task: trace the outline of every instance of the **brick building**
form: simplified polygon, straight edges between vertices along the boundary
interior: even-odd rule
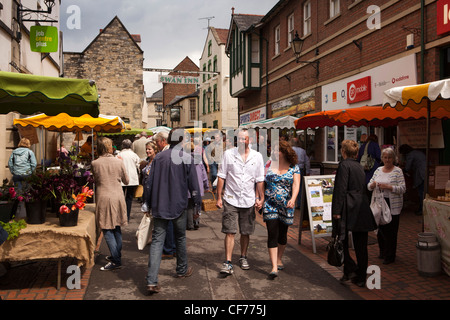
[[[182,97],[187,96],[194,93],[197,89],[197,84],[185,84],[167,83],[163,83],[163,104],[164,110],[163,121],[163,125],[166,125],[170,127],[174,127],[180,126],[180,121],[172,121],[170,112],[173,102]],[[199,73],[194,73],[200,71],[198,67],[187,55],[176,67],[172,69],[174,71],[168,74],[172,76],[191,77],[198,77]]]
[[[437,35],[437,10],[439,2],[450,2],[443,0],[436,1],[400,0],[375,0],[370,2],[359,0],[335,0],[299,1],[285,0],[277,3],[267,14],[248,25],[237,19],[243,15],[232,14],[229,40],[227,46],[231,61],[230,86],[231,94],[239,99],[239,115],[265,111],[267,119],[285,115],[301,116],[319,111],[381,104],[384,91],[392,87],[428,82],[450,77],[449,62],[450,37],[448,33]],[[346,138],[358,139],[363,132],[377,133],[380,145],[395,143],[396,128],[325,128],[312,130],[312,135],[307,137],[307,149],[313,160],[324,163],[326,168],[334,169],[340,159],[339,142]],[[351,100],[347,86],[356,83],[371,89],[371,95]],[[297,62],[291,46],[296,33],[304,41],[299,60],[312,63]],[[436,155],[444,150],[435,150]]]
[[[143,51],[140,47],[140,35],[131,35],[116,15],[112,20],[81,53],[71,52],[64,52],[64,77],[73,78],[94,79],[96,83],[100,97],[100,113],[119,116],[132,127],[139,128],[146,128],[147,119],[143,119],[143,107],[145,98],[143,80]]]

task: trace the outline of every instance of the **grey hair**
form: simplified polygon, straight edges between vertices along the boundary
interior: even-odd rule
[[[122,149],[130,149],[132,147],[132,143],[131,140],[127,139],[123,140],[121,145],[122,147]]]
[[[383,154],[385,154],[389,157],[394,158],[392,159],[396,160],[396,156],[395,152],[392,148],[386,147],[388,148],[384,148],[381,152],[381,156],[383,156]]]
[[[166,132],[159,132],[154,136],[154,140],[157,141],[161,141],[163,140],[168,141],[168,133]]]

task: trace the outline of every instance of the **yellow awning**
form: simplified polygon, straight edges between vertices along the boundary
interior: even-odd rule
[[[90,117],[92,116],[86,114],[79,117],[72,117],[65,113],[54,116],[49,116],[45,114],[41,114],[25,118],[14,120],[14,125],[18,125],[24,127],[28,126],[39,127],[43,127],[50,131],[67,132],[87,131],[104,132],[123,132],[125,129],[125,124],[121,118],[117,116],[109,116],[100,114],[98,118]]]

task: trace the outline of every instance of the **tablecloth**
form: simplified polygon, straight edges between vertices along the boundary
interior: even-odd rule
[[[0,261],[20,261],[44,259],[58,259],[66,257],[73,257],[77,259],[79,267],[83,265],[89,268],[94,265],[94,254],[96,239],[95,210],[95,204],[87,204],[84,210],[79,210],[78,225],[73,227],[61,227],[55,213],[47,213],[46,219],[45,223],[36,225],[28,224],[26,228],[22,229],[18,238],[6,241],[0,248]]]

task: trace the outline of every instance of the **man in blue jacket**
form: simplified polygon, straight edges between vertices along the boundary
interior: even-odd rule
[[[147,182],[146,194],[145,199],[154,219],[154,227],[150,249],[147,279],[147,290],[149,294],[160,292],[160,287],[158,284],[158,274],[160,266],[165,238],[169,221],[173,222],[177,255],[176,272],[178,277],[182,278],[190,276],[193,271],[192,267],[188,267],[186,244],[186,217],[185,210],[188,204],[188,191],[190,192],[196,206],[201,206],[201,199],[197,175],[195,165],[192,156],[182,150],[182,144],[184,129],[171,129],[168,139],[170,144],[170,148],[157,154],[153,161],[151,170]]]

